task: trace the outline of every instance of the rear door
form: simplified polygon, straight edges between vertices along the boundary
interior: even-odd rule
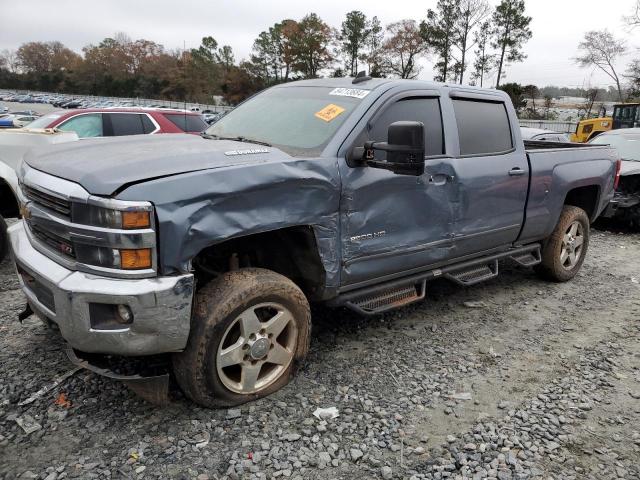
[[[451,100],[457,128],[458,154],[454,161],[455,173],[451,201],[454,213],[454,252],[456,258],[489,250],[516,242],[523,223],[529,183],[529,166],[518,129],[512,132],[511,125],[515,124],[515,113],[512,106],[506,104],[502,96],[476,93],[452,92]]]

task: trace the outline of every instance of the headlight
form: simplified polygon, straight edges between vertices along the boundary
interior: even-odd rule
[[[131,208],[124,210],[119,210],[107,208],[89,204],[83,205],[75,204],[73,212],[73,222],[93,226],[115,229],[143,229],[151,227],[151,215],[150,208]]]
[[[110,269],[134,271],[155,269],[155,258],[156,240],[154,226],[153,206],[146,202],[131,202],[108,199],[94,199],[87,203],[74,203],[72,209],[72,224],[82,224],[89,228],[96,227],[106,230],[92,232],[93,237],[102,239],[98,242],[84,241],[82,235],[74,239],[75,251],[77,261],[84,264]]]
[[[149,269],[153,267],[152,258],[152,248],[132,249],[120,249],[95,246],[83,244],[76,244],[75,248],[77,260],[85,264],[108,268],[127,270],[138,270]]]

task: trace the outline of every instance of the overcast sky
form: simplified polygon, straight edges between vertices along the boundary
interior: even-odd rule
[[[312,11],[333,27],[339,27],[349,10],[361,10],[368,16],[377,15],[384,24],[406,18],[420,20],[425,17],[427,9],[435,7],[436,0],[409,1],[325,0],[317,2],[303,2],[295,0],[86,0],[0,0],[0,50],[6,48],[15,49],[23,42],[58,40],[77,51],[89,43],[97,43],[105,37],[124,32],[134,39],[143,38],[161,43],[168,49],[198,47],[203,36],[212,35],[221,44],[231,44],[237,59],[248,57],[254,38],[263,30],[284,18],[298,19]],[[585,31],[607,28],[626,38],[635,51],[640,47],[640,28],[631,33],[623,28],[621,17],[630,12],[636,0],[527,0],[527,12],[532,18],[533,39],[525,46],[527,60],[508,69],[507,80],[540,85],[579,86],[588,84],[602,86],[612,83],[603,73],[580,69],[571,60]],[[420,77],[431,80],[433,73],[427,60]],[[498,0],[489,0],[494,6]],[[624,70],[625,61],[619,67]]]

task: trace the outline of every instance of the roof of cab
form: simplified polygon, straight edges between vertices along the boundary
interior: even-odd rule
[[[342,77],[340,78],[322,78],[294,81],[277,85],[273,88],[287,88],[303,86],[310,87],[341,88],[345,88],[369,90],[373,91],[383,86],[403,86],[409,88],[435,89],[450,88],[461,89],[468,92],[474,92],[497,95],[507,98],[507,94],[500,90],[483,88],[479,87],[465,85],[442,83],[432,81],[408,79],[372,78],[353,84],[354,77]]]

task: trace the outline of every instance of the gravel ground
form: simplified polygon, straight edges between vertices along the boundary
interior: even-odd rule
[[[15,320],[24,303],[10,263],[0,265],[0,479],[33,478],[52,480],[65,478],[298,479],[408,478],[589,479],[640,478],[640,295],[640,234],[596,231],[584,269],[573,282],[559,285],[542,282],[528,269],[506,264],[499,279],[469,289],[442,282],[432,283],[425,302],[382,316],[364,320],[345,310],[316,309],[309,360],[292,384],[269,398],[231,410],[205,410],[179,397],[164,409],[143,402],[122,385],[86,371],[78,371],[59,386],[27,406],[17,404],[71,368],[63,352],[63,342],[32,316],[21,325]],[[340,417],[318,421],[312,414],[317,407],[337,407]],[[33,420],[39,428],[28,435],[18,422]]]

